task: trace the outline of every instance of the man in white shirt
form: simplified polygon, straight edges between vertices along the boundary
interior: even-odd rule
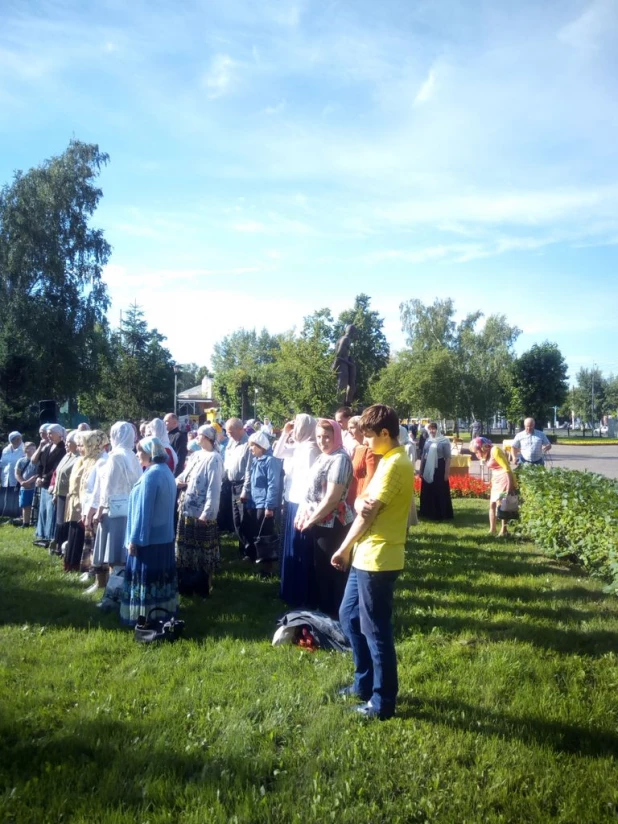
[[[516,435],[511,446],[513,457],[523,463],[528,463],[544,465],[544,456],[551,448],[551,443],[543,432],[535,429],[535,420],[532,418],[526,418],[524,422],[524,430]]]
[[[231,418],[226,422],[225,429],[229,439],[225,450],[224,463],[225,477],[230,482],[232,499],[232,511],[234,528],[239,540],[239,549],[243,557],[248,557],[247,550],[252,544],[251,536],[247,529],[245,518],[244,505],[249,498],[250,482],[250,471],[252,456],[249,446],[248,439],[241,420],[237,418]]]

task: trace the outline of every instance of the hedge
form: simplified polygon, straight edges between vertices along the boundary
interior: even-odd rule
[[[589,572],[604,578],[610,582],[607,590],[618,594],[618,482],[598,474],[559,468],[548,471],[539,466],[525,465],[517,473],[521,498],[519,530],[533,541],[547,555],[574,561],[582,565]]]

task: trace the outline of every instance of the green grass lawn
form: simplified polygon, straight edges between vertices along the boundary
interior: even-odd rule
[[[359,720],[334,694],[353,674],[350,657],[269,645],[280,612],[276,583],[259,581],[235,559],[231,541],[224,544],[225,563],[210,600],[182,603],[188,636],[177,644],[143,648],[113,615],[101,615],[92,596],[82,596],[84,586],[61,572],[61,562],[30,545],[31,536],[8,526],[0,527],[0,821],[4,824],[58,822],[137,824],[227,822],[445,822],[561,822],[597,824],[617,820],[618,800],[618,602],[580,572],[547,560],[528,544],[487,537],[486,502],[456,500],[456,523],[420,526],[411,532],[406,569],[398,587],[396,621],[401,687],[398,717],[383,723]]]

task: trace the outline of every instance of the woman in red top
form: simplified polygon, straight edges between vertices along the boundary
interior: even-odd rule
[[[365,445],[363,436],[358,425],[361,416],[352,416],[348,422],[348,431],[357,442],[357,444],[352,455],[353,476],[346,501],[353,508],[355,499],[362,496],[364,490],[375,473],[380,456],[373,453],[371,449]]]

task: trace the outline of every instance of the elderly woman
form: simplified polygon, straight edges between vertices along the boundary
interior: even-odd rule
[[[220,549],[217,522],[223,474],[223,462],[219,452],[216,429],[210,425],[202,425],[197,432],[197,440],[201,450],[192,454],[185,469],[176,479],[176,485],[182,491],[178,507],[179,515],[176,542],[176,561],[178,573],[178,586],[181,594],[205,597],[209,595],[212,576],[220,563]]]
[[[429,520],[438,521],[452,519],[454,515],[450,493],[449,476],[450,472],[451,450],[449,439],[438,434],[438,423],[431,421],[427,426],[428,437],[425,441],[421,461],[420,472],[422,479],[420,501],[420,516]]]
[[[298,510],[295,525],[301,531],[311,530],[314,543],[314,567],[318,591],[317,598],[319,610],[336,619],[346,583],[346,576],[331,566],[331,558],[341,545],[355,516],[346,500],[352,477],[352,462],[343,447],[341,427],[335,420],[319,419],[316,428],[316,440],[321,454],[310,470],[305,497]]]
[[[93,562],[99,588],[106,587],[109,574],[109,567],[124,566],[126,559],[126,551],[124,543],[128,512],[128,501],[131,490],[142,475],[142,470],[139,460],[133,450],[135,431],[133,425],[127,422],[117,422],[112,427],[110,433],[111,450],[102,468],[97,499],[91,502],[91,506],[97,508],[92,520],[97,526],[93,557]]]
[[[145,471],[130,492],[125,543],[128,553],[124,587],[121,598],[120,617],[123,623],[134,626],[140,616],[146,617],[152,608],[163,608],[175,614],[178,607],[176,567],[174,553],[174,513],[176,498],[176,486],[173,475],[167,465],[168,456],[162,443],[156,438],[148,437],[139,442],[136,455]]]
[[[281,572],[280,597],[293,608],[307,608],[315,605],[317,588],[315,580],[313,549],[313,537],[310,530],[301,531],[294,526],[299,506],[304,499],[311,468],[321,454],[316,442],[316,420],[308,414],[297,414],[293,422],[285,423],[283,431],[273,450],[275,457],[284,460],[284,468],[286,472],[284,487],[285,511],[285,520],[281,564]]]
[[[2,497],[0,503],[0,515],[11,517],[16,517],[19,513],[18,491],[15,470],[17,463],[25,455],[21,433],[14,431],[9,434],[9,443],[2,451],[0,459],[0,485],[2,489]]]
[[[67,433],[65,441],[66,453],[58,465],[53,480],[53,494],[56,516],[55,537],[56,553],[61,555],[63,544],[68,540],[69,524],[65,519],[65,511],[66,501],[69,491],[70,477],[78,458],[77,430],[73,430]]]
[[[164,421],[159,418],[155,418],[148,423],[147,431],[151,437],[157,438],[162,444],[168,457],[167,464],[174,474],[178,461],[177,455],[170,443],[169,436]]]
[[[247,522],[247,532],[250,542],[246,549],[246,556],[260,564],[260,574],[268,578],[272,573],[272,562],[277,558],[271,554],[261,554],[258,550],[256,542],[259,536],[270,540],[275,533],[275,517],[281,506],[282,462],[273,455],[268,435],[257,430],[249,438],[249,448],[253,458],[250,468],[250,478],[249,497],[245,505],[245,515]]]
[[[41,451],[39,459],[39,469],[36,485],[40,490],[40,500],[35,545],[49,547],[54,538],[56,521],[54,514],[54,506],[53,497],[49,490],[53,474],[66,452],[64,440],[66,434],[64,428],[58,424],[50,424],[47,429],[47,435],[48,443]]]
[[[484,437],[476,437],[470,443],[470,451],[491,470],[491,481],[489,514],[490,534],[495,536],[496,528],[498,503],[504,495],[514,494],[516,486],[515,478],[505,451],[501,447],[492,444],[491,440]],[[508,533],[506,520],[501,520],[500,537],[504,536]]]
[[[364,444],[364,437],[359,426],[360,416],[351,416],[348,421],[348,432],[356,444],[352,453],[352,459],[353,475],[348,494],[347,501],[352,508],[357,497],[361,497],[366,487],[374,474],[380,459],[380,455],[375,455],[371,449]]]
[[[65,521],[69,524],[68,537],[68,543],[64,558],[64,572],[83,572],[89,575],[90,561],[90,556],[84,557],[84,549],[86,534],[86,520],[90,505],[90,495],[86,491],[94,469],[101,456],[108,441],[106,434],[99,430],[80,432],[77,437],[79,457],[74,466],[70,476],[68,493],[65,505]],[[82,567],[82,557],[85,561]]]

